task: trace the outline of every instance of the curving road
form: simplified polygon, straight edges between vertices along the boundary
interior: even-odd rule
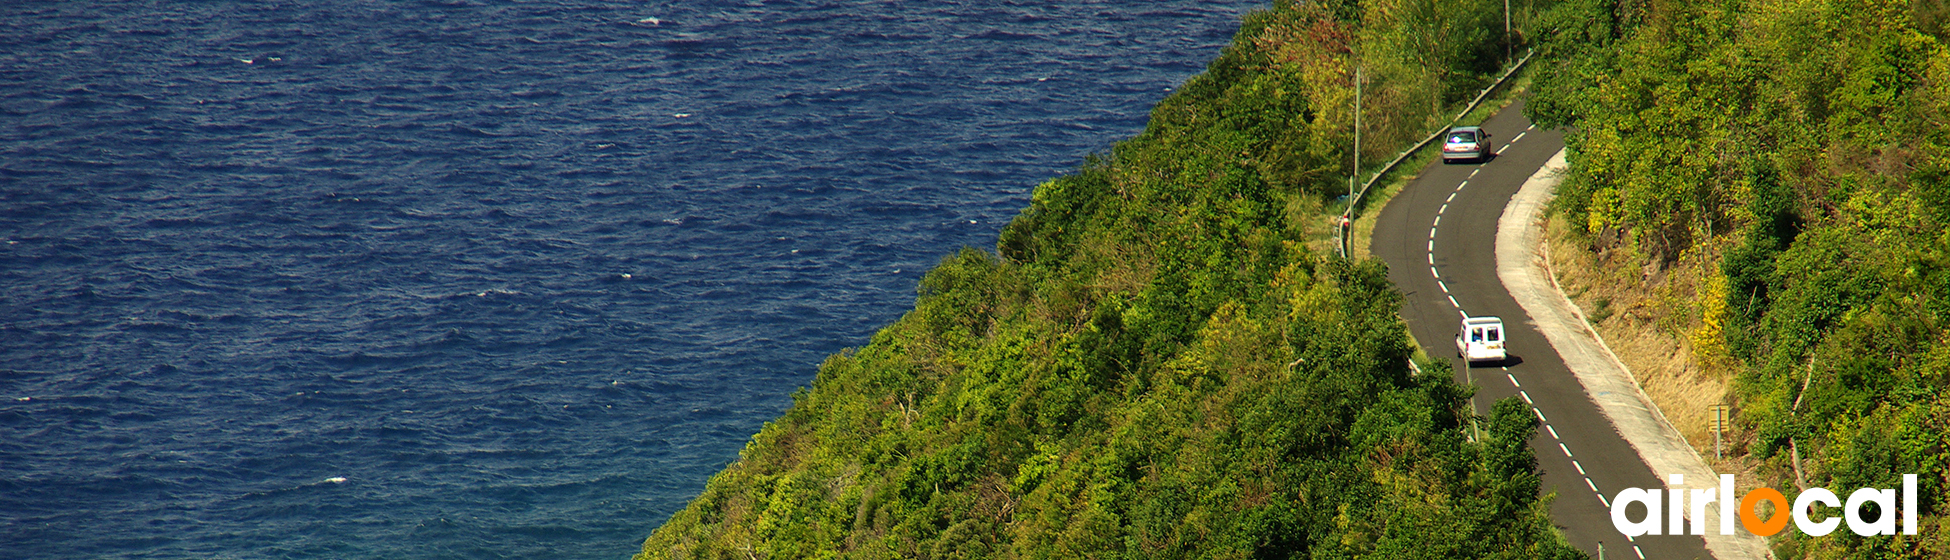
[[[1542,423],[1532,444],[1542,471],[1543,492],[1558,494],[1551,507],[1553,519],[1573,545],[1598,558],[1601,541],[1606,559],[1712,559],[1699,536],[1644,536],[1628,539],[1611,525],[1609,499],[1625,488],[1663,489],[1662,481],[1618,433],[1497,277],[1495,252],[1498,220],[1514,192],[1563,146],[1560,131],[1535,129],[1522,115],[1520,102],[1512,104],[1483,124],[1496,142],[1498,156],[1482,164],[1430,164],[1382,209],[1372,238],[1371,253],[1389,264],[1391,281],[1407,296],[1402,313],[1411,331],[1433,357],[1449,356],[1460,382],[1477,384],[1476,411],[1484,415],[1493,401],[1514,395],[1532,404]],[[1497,315],[1504,319],[1512,359],[1505,367],[1470,367],[1454,357],[1453,338],[1465,311],[1469,316]],[[1634,509],[1630,517],[1640,519],[1644,512]]]

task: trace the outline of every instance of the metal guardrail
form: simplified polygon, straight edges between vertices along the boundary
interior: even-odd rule
[[[1374,173],[1353,196],[1337,223],[1337,232],[1340,239],[1339,246],[1341,257],[1347,258],[1347,232],[1351,229],[1355,211],[1359,206],[1359,202],[1371,188],[1402,162],[1443,135],[1465,116],[1478,107],[1491,93],[1501,86],[1520,69],[1524,67],[1534,54],[1534,49],[1531,50],[1494,82],[1485,88],[1461,111],[1446,124],[1413,146],[1405,150],[1394,159]]]

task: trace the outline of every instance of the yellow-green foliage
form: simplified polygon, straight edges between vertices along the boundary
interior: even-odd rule
[[[1950,99],[1950,50],[1943,45],[1944,4],[1903,0],[1717,0],[1661,3],[1580,0],[1561,4],[1549,18],[1557,32],[1544,40],[1532,116],[1549,124],[1573,125],[1571,177],[1560,190],[1558,206],[1600,244],[1622,243],[1661,258],[1675,258],[1698,240],[1731,233],[1716,276],[1702,290],[1704,317],[1694,347],[1736,358],[1739,420],[1759,434],[1751,453],[1768,461],[1767,473],[1786,486],[1794,480],[1789,450],[1798,448],[1807,484],[1833,488],[1894,487],[1904,473],[1920,474],[1926,517],[1917,538],[1794,537],[1776,543],[1783,557],[1878,558],[1950,556],[1943,493],[1950,490],[1950,399],[1944,347],[1950,340]]]
[[[1690,334],[1689,341],[1697,358],[1703,362],[1709,362],[1724,357],[1727,351],[1724,341],[1728,307],[1727,280],[1726,276],[1718,271],[1710,271],[1699,286],[1697,303],[1701,309],[1699,326]]]
[[[1349,121],[1335,104],[1350,100],[1350,40],[1375,46],[1376,81],[1411,76],[1391,126],[1409,130],[1499,64],[1500,47],[1484,44],[1485,13],[1449,9],[1400,19],[1380,3],[1286,4],[1248,17],[1234,45],[1204,73],[1157,107],[1144,134],[1036,189],[1031,206],[1005,229],[995,254],[970,248],[947,258],[924,278],[914,309],[859,349],[831,356],[784,417],[768,424],[692,503],[649,537],[639,558],[1562,558],[1578,556],[1552,534],[1529,446],[1536,420],[1519,401],[1500,403],[1481,442],[1464,442],[1467,393],[1440,363],[1415,376],[1397,294],[1379,261],[1353,263],[1308,253],[1287,210],[1340,191]],[[1392,60],[1382,53],[1422,53],[1393,43],[1439,23],[1465,41],[1423,58]],[[1414,134],[1400,133],[1369,145],[1393,151]]]

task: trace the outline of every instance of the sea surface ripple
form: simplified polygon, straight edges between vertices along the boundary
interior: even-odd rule
[[[959,246],[989,247],[1035,186],[1141,129],[1150,107],[1214,57],[1254,2],[774,0],[637,2],[456,0],[311,2],[21,0],[0,6],[0,509],[0,558],[626,558],[810,380],[824,355],[857,344],[910,307],[918,276]]]

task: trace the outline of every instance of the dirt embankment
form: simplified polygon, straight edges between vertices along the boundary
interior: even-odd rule
[[[1716,461],[1713,406],[1733,402],[1730,389],[1736,369],[1716,348],[1696,349],[1696,344],[1714,345],[1720,336],[1702,317],[1715,302],[1724,301],[1724,294],[1714,292],[1720,243],[1710,242],[1661,267],[1645,256],[1572,233],[1562,219],[1553,217],[1547,221],[1546,234],[1551,270],[1566,296],[1576,304],[1670,422],[1717,473],[1750,474],[1757,464],[1745,458],[1751,436],[1729,422],[1719,440],[1721,455]]]

